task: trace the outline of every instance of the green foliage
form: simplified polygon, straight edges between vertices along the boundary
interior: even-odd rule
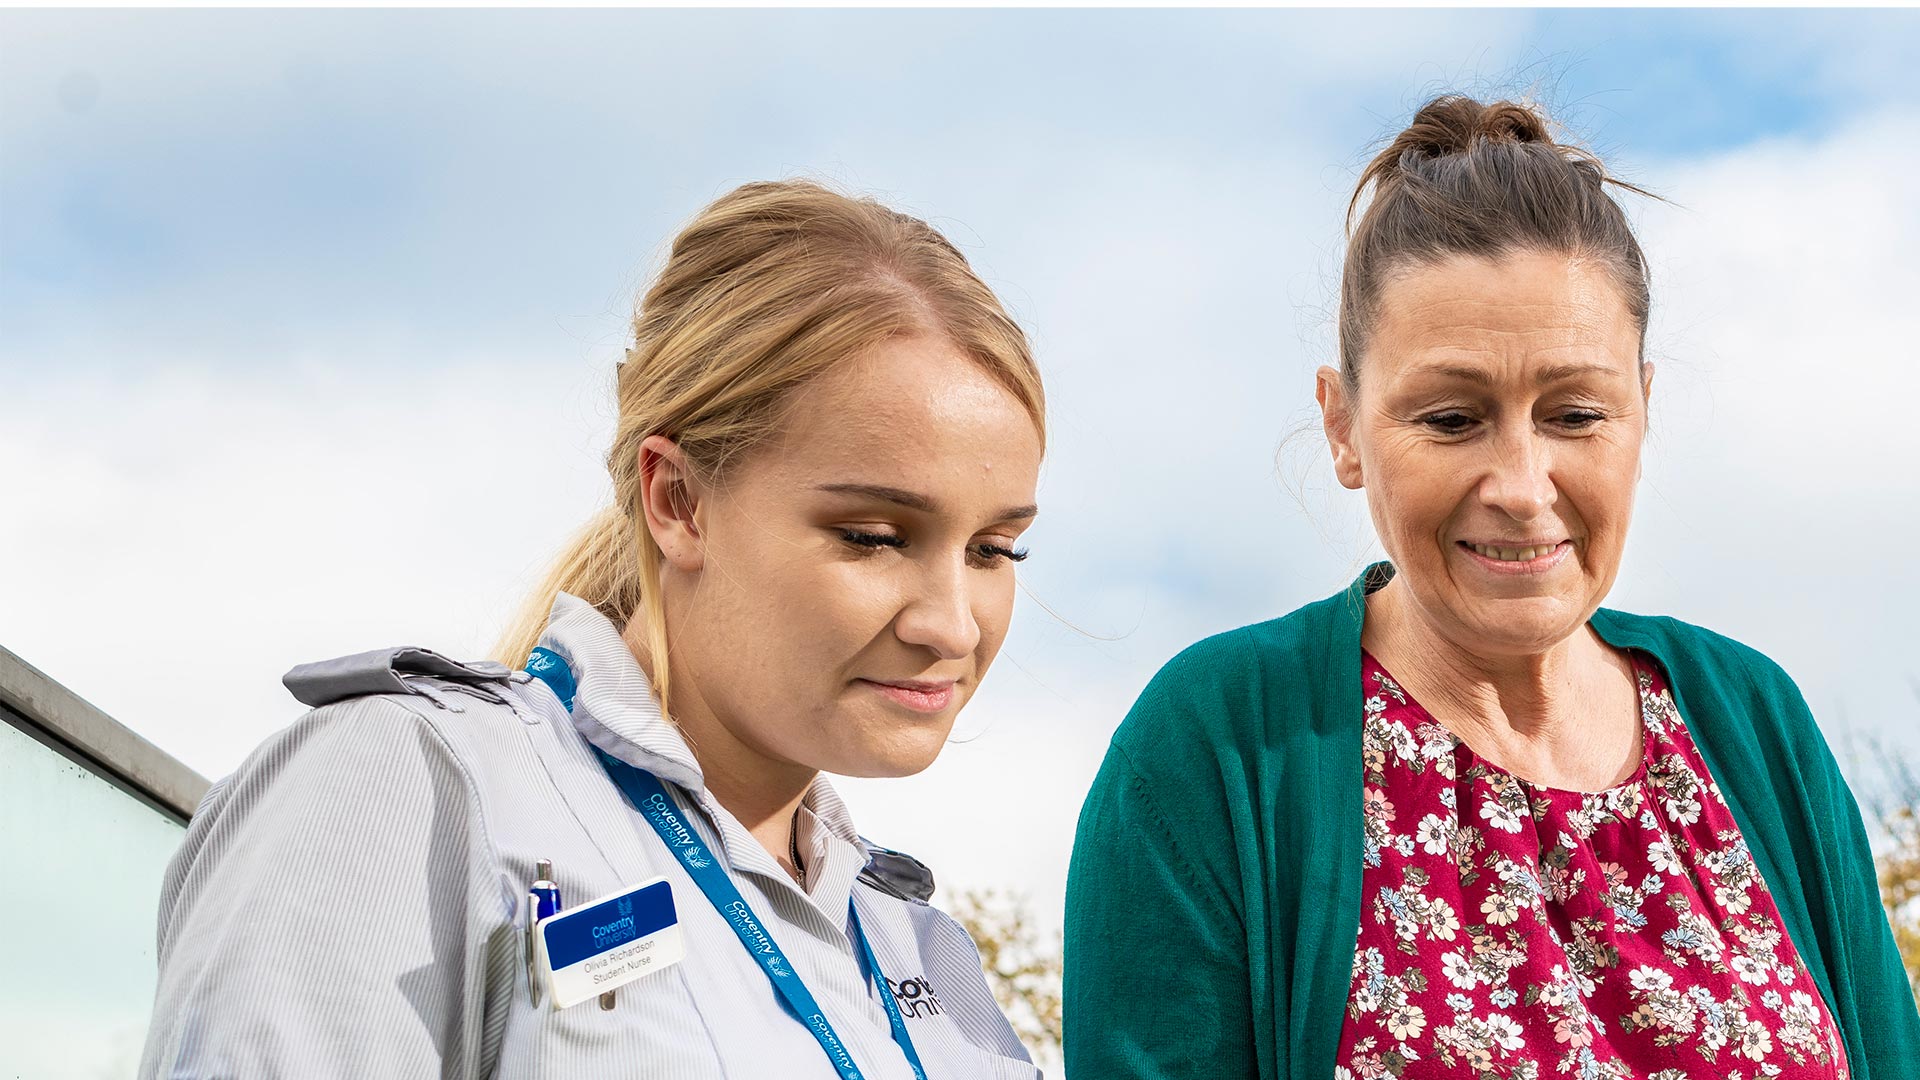
[[[1908,791],[1902,803],[1882,812],[1881,825],[1892,840],[1890,847],[1878,860],[1880,889],[1896,942],[1916,996],[1920,1002],[1920,791]]]
[[[993,889],[962,890],[951,906],[951,914],[967,929],[979,948],[983,967],[996,998],[1017,1033],[1042,1066],[1058,1067],[1062,1037],[1062,949],[1058,933],[1045,940],[1034,926],[1026,896]]]
[[[1883,740],[1873,739],[1864,748],[1872,770],[1878,773],[1879,782],[1867,788],[1868,796],[1864,801],[1879,825],[1881,853],[1876,858],[1880,891],[1896,944],[1916,999],[1920,1003],[1920,775],[1909,758]],[[1920,702],[1920,679],[1912,683],[1916,700]]]

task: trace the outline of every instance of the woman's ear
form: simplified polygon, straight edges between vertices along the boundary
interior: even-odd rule
[[[704,564],[704,535],[699,518],[700,498],[682,451],[670,438],[657,434],[644,438],[639,450],[640,503],[647,529],[661,552],[666,564],[681,571],[699,571]]]
[[[1351,427],[1353,403],[1346,383],[1339,369],[1323,365],[1316,373],[1316,398],[1322,410],[1323,426],[1332,456],[1336,478],[1345,488],[1358,489],[1365,486],[1359,456],[1351,438]]]

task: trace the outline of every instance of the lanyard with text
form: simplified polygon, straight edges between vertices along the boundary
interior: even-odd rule
[[[647,820],[717,911],[725,917],[748,952],[755,958],[786,1005],[811,1031],[844,1080],[864,1080],[864,1076],[802,980],[739,891],[717,857],[701,843],[658,778],[594,748],[600,762],[632,806]],[[927,1080],[901,1013],[850,901],[849,914],[853,935],[886,1012],[893,1035],[918,1080]],[[569,667],[557,653],[536,647],[526,669],[547,684],[571,712],[577,687]]]

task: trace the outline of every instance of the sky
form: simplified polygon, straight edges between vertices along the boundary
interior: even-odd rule
[[[1152,672],[1189,642],[1332,594],[1379,553],[1361,496],[1333,483],[1312,400],[1312,371],[1331,358],[1343,211],[1361,164],[1430,94],[1530,94],[1616,171],[1669,201],[1627,200],[1653,268],[1654,426],[1629,549],[1609,606],[1682,617],[1760,647],[1795,675],[1857,787],[1876,783],[1883,744],[1920,761],[1920,660],[1913,659],[1920,573],[1893,550],[1920,529],[1920,382],[1913,297],[1920,294],[1920,87],[1900,69],[1920,48],[1920,12],[1473,11],[0,11],[0,643],[211,778],[301,712],[277,678],[297,663],[399,643],[482,656],[568,534],[607,501],[612,376],[636,297],[675,229],[715,196],[748,179],[809,175],[883,198],[947,231],[1033,335],[1050,397],[1050,448],[1008,645],[938,763],[913,779],[841,781],[863,833],[931,863],[942,887],[1020,890],[1043,925],[1058,926],[1074,818],[1112,731]]]

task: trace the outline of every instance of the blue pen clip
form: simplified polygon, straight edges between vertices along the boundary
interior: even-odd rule
[[[534,905],[534,920],[546,918],[558,913],[561,909],[561,899],[557,884],[550,879],[554,869],[550,860],[540,860],[536,863],[539,878],[529,886],[529,895]]]
[[[542,859],[536,863],[538,877],[529,887],[525,904],[527,911],[527,932],[525,956],[531,1003],[537,1006],[541,1000],[538,960],[537,938],[539,921],[561,911],[561,899],[558,885],[552,880],[553,868],[551,861]]]

